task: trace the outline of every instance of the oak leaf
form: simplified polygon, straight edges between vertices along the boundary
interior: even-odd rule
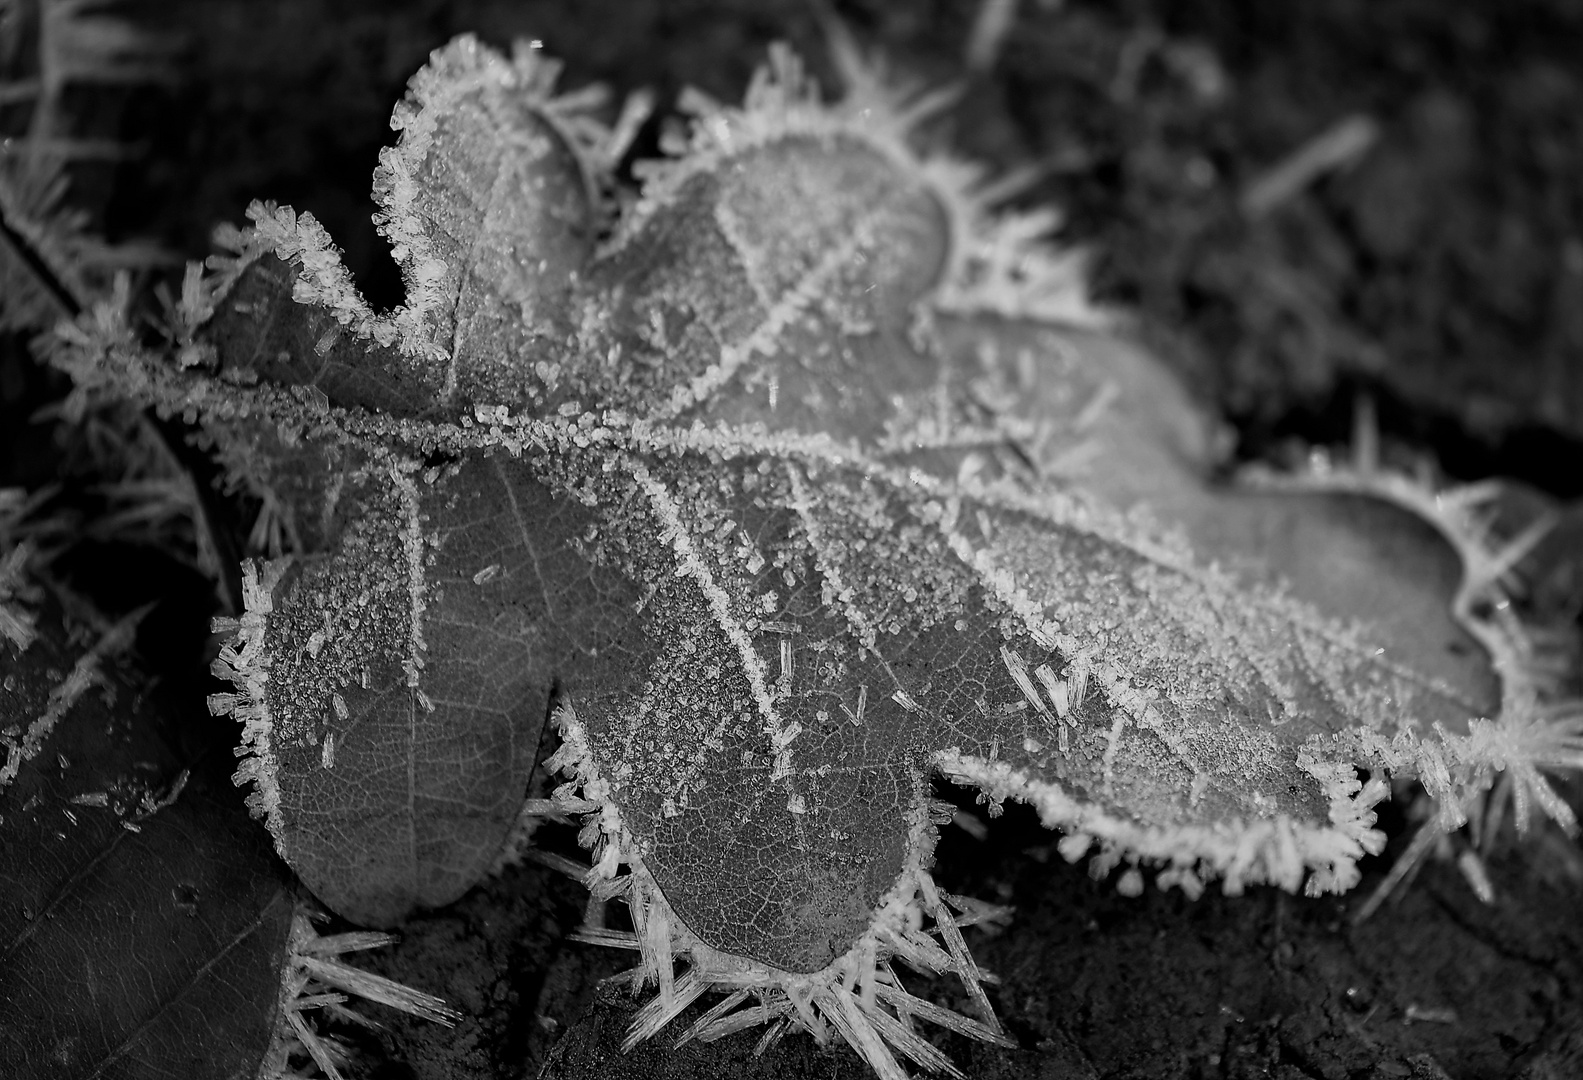
[[[759,1022],[841,1035],[884,1076],[901,1075],[894,1055],[949,1070],[910,1018],[1004,1042],[959,928],[991,915],[982,904],[940,894],[929,874],[939,777],[1033,803],[1072,859],[1088,851],[1130,891],[1149,865],[1162,885],[1342,890],[1357,882],[1357,859],[1382,846],[1371,809],[1388,787],[1358,769],[1420,776],[1443,805],[1462,808],[1506,768],[1558,820],[1571,820],[1538,771],[1581,763],[1575,722],[1552,723],[1529,671],[1494,655],[1496,681],[1440,664],[1404,623],[1374,627],[1323,606],[1328,592],[1301,551],[1284,575],[1247,559],[1276,499],[1217,501],[1163,449],[1195,427],[1124,392],[1121,422],[1086,388],[1137,375],[1071,327],[1106,323],[1084,298],[1080,261],[1038,240],[1050,216],[991,212],[981,173],[916,146],[936,99],[893,88],[848,54],[851,94],[827,105],[787,51],[776,50],[738,109],[690,96],[691,128],[641,169],[642,193],[599,241],[615,145],[587,116],[588,97],[557,98],[536,55],[504,59],[466,38],[436,53],[396,117],[403,139],[384,157],[375,193],[408,288],[405,307],[376,315],[356,293],[329,240],[310,217],[261,203],[215,276],[194,283],[186,369],[142,346],[112,307],[78,323],[57,359],[77,376],[195,420],[238,482],[259,494],[298,553],[251,569],[248,605],[222,667],[240,691],[215,703],[245,723],[247,780],[284,856],[326,900],[351,916],[381,923],[458,894],[510,846],[537,725],[554,705],[563,811],[584,814],[596,898],[626,900],[634,931],[588,927],[584,937],[638,949],[637,979],[659,983],[631,1038],[652,1034],[709,989],[729,991],[685,1036],[709,1038]],[[961,976],[976,1016],[961,1016],[906,992],[893,961]],[[1303,508],[1286,519],[1345,539],[1351,528]],[[1072,468],[1085,442],[1117,457],[1091,472]],[[1513,645],[1488,625],[1480,647]]]

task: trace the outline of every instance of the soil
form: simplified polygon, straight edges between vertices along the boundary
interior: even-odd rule
[[[124,9],[174,44],[170,81],[92,92],[79,101],[84,129],[138,144],[134,159],[82,169],[71,198],[111,240],[148,235],[186,258],[207,252],[209,230],[263,196],[309,210],[325,222],[375,306],[398,302],[400,280],[369,220],[368,188],[392,105],[429,50],[469,29],[497,45],[530,34],[567,62],[567,86],[601,79],[621,91],[652,85],[665,103],[685,84],[735,99],[770,40],[789,39],[827,76],[820,19],[832,13],[903,69],[932,82],[962,80],[963,98],[939,137],[1002,170],[1034,165],[1038,177],[1018,200],[1066,207],[1068,237],[1090,248],[1099,295],[1135,312],[1139,331],[1237,431],[1240,457],[1267,460],[1313,444],[1344,444],[1360,401],[1371,402],[1387,440],[1433,458],[1453,478],[1515,477],[1562,499],[1583,495],[1583,82],[1583,6],[1566,1],[1319,0],[1296,7],[1221,0],[1023,1],[993,61],[969,71],[963,52],[983,3],[972,0],[855,0],[823,7],[790,0],[455,0],[139,0]],[[1393,844],[1350,897],[1302,899],[1269,890],[1192,900],[1151,890],[1132,900],[1063,860],[1029,813],[1010,806],[981,840],[949,828],[936,872],[944,888],[1015,908],[1007,926],[968,938],[976,959],[1002,979],[990,998],[1020,1050],[1002,1052],[943,1035],[938,1042],[970,1077],[1556,1080],[1583,1075],[1583,860],[1574,842],[1549,832],[1489,859],[1495,902],[1481,903],[1454,859],[1433,859],[1397,900],[1360,924],[1354,915],[1411,834],[1401,805],[1387,819]],[[585,890],[561,873],[532,863],[511,869],[455,905],[414,921],[379,970],[442,996],[470,1018],[451,1031],[381,1012],[384,1030],[356,1036],[372,1075],[393,1080],[869,1076],[851,1052],[792,1035],[756,1056],[757,1032],[676,1050],[666,1033],[622,1054],[633,997],[599,983],[625,966],[625,956],[567,939],[582,918]],[[0,344],[0,485],[67,479],[66,498],[88,499],[93,469],[27,417],[65,391],[12,334]],[[137,576],[92,574],[108,556],[98,547],[73,565],[112,614],[163,597],[143,650],[174,679],[202,668],[197,633],[213,587],[184,568],[144,552]],[[1374,134],[1367,150],[1261,203],[1282,161],[1348,120]],[[951,1007],[967,1007],[953,985],[919,977],[908,985]],[[550,828],[543,842],[573,855],[571,836]],[[222,533],[245,515],[217,500]],[[635,152],[653,153],[659,127],[649,126]]]
[[[1019,1049],[1008,1052],[954,1037],[935,1038],[967,1076],[988,1080],[1170,1078],[1189,1080],[1559,1080],[1583,1069],[1583,921],[1578,918],[1583,863],[1550,847],[1570,843],[1557,835],[1492,860],[1496,902],[1482,903],[1451,861],[1432,861],[1406,891],[1362,923],[1354,918],[1400,847],[1371,862],[1365,882],[1349,897],[1307,899],[1264,888],[1236,898],[1210,893],[1197,900],[1151,890],[1131,899],[1063,860],[1031,812],[1013,805],[980,839],[951,827],[942,839],[936,873],[943,888],[1015,908],[1004,929],[968,933],[974,959],[1001,979],[989,997]],[[380,1046],[393,1063],[382,1076],[432,1080],[661,1080],[727,1077],[859,1080],[872,1075],[852,1051],[792,1035],[757,1057],[758,1031],[676,1049],[664,1034],[622,1054],[621,1041],[640,998],[596,984],[628,965],[626,957],[564,940],[582,916],[582,887],[551,870],[528,866],[512,871],[445,912],[419,921],[379,969],[444,994],[475,1019],[450,1032],[417,1022],[393,1021]],[[970,1010],[966,995],[951,981],[917,976],[908,987],[950,1008]],[[684,1030],[697,1005],[673,1026]]]

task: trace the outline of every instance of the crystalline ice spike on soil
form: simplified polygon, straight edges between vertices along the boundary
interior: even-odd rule
[[[301,1075],[291,1062],[307,1057],[327,1080],[346,1080],[348,1074],[341,1071],[351,1063],[341,1043],[314,1020],[318,1015],[361,1026],[374,1026],[373,1021],[350,1006],[352,998],[375,1003],[450,1027],[465,1018],[436,997],[357,967],[341,958],[350,953],[386,946],[397,940],[391,934],[355,931],[321,936],[312,923],[320,914],[312,905],[299,902],[293,920],[280,980],[280,1002],[273,1037],[258,1071],[258,1080],[288,1080]]]
[[[625,1050],[658,1033],[702,995],[715,990],[729,994],[679,1036],[678,1046],[695,1038],[709,1041],[753,1026],[788,1021],[823,1040],[837,1033],[885,1080],[906,1080],[897,1054],[932,1072],[963,1076],[945,1056],[915,1033],[910,1021],[921,1019],[971,1038],[1011,1048],[1015,1045],[1001,1030],[981,986],[988,977],[971,959],[959,930],[960,919],[935,886],[927,867],[934,840],[928,805],[917,807],[911,816],[909,857],[904,871],[874,917],[870,931],[830,967],[812,974],[785,972],[710,948],[679,921],[636,853],[636,841],[622,825],[618,807],[606,800],[590,813],[585,795],[609,790],[593,769],[586,738],[574,710],[563,702],[555,718],[563,745],[548,765],[576,779],[556,793],[569,810],[582,810],[595,833],[584,838],[595,853],[595,867],[588,873],[596,896],[618,897],[627,905],[635,929],[630,933],[587,927],[576,936],[585,942],[634,949],[640,963],[625,976],[637,986],[655,984],[657,994],[636,1014],[622,1046]],[[955,974],[961,981],[980,1016],[965,1016],[908,993],[898,977],[893,960],[927,974]],[[673,969],[684,959],[688,968],[678,979]]]

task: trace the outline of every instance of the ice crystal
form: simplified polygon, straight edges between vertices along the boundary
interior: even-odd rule
[[[659,987],[631,1036],[651,1036],[707,991],[728,992],[683,1037],[711,1038],[757,1024],[843,1037],[886,1078],[904,1075],[896,1057],[951,1072],[914,1020],[1004,1042],[960,929],[985,913],[941,894],[929,873],[939,777],[1034,805],[1069,855],[1184,888],[1346,890],[1383,841],[1371,809],[1389,788],[1358,770],[1421,776],[1446,806],[1464,806],[1504,771],[1550,815],[1569,821],[1540,770],[1578,765],[1575,732],[1548,721],[1529,665],[1497,663],[1503,698],[1492,716],[1470,681],[1418,665],[1414,642],[1315,604],[1241,564],[1219,568],[1191,549],[1212,514],[1159,501],[1172,533],[1125,509],[1176,483],[1165,446],[1198,444],[1203,433],[1150,411],[1149,376],[1072,327],[1106,322],[1084,299],[1079,262],[1040,238],[1052,217],[992,211],[998,188],[965,163],[919,148],[941,97],[901,90],[845,48],[849,95],[827,104],[790,53],[777,48],[738,108],[689,95],[690,127],[640,168],[642,195],[618,216],[606,196],[621,137],[595,123],[596,96],[556,96],[553,67],[531,49],[506,59],[465,38],[434,54],[392,122],[402,135],[377,172],[374,196],[408,288],[406,305],[381,315],[359,297],[329,237],[309,215],[261,203],[183,299],[177,348],[159,357],[135,340],[115,303],[91,311],[63,336],[56,359],[86,387],[105,386],[196,423],[235,481],[257,494],[291,557],[248,568],[247,603],[216,668],[236,686],[212,705],[243,722],[242,781],[285,857],[327,904],[358,920],[382,924],[461,894],[512,844],[538,727],[553,706],[560,737],[558,811],[584,817],[595,902],[585,938],[638,951],[633,980]],[[900,965],[960,977],[975,1015],[956,1015],[906,991]],[[603,929],[598,910],[619,897],[633,913],[632,933]],[[1491,624],[1485,644],[1515,651],[1521,631]],[[1500,560],[1468,568],[1482,588],[1498,588]]]
[[[72,95],[100,86],[169,80],[174,72],[169,62],[174,43],[138,30],[113,2],[85,3],[80,0],[20,0],[0,8],[0,103],[7,107],[0,124],[0,329],[32,331],[78,311],[90,297],[102,291],[116,271],[170,261],[150,243],[112,245],[91,234],[88,213],[72,206],[66,197],[74,174],[89,164],[125,157],[131,149],[111,139],[85,137],[74,129]]]
[[[339,1039],[321,1031],[312,1018],[318,1014],[345,1023],[374,1026],[351,1006],[359,1001],[373,1002],[450,1027],[463,1018],[438,998],[378,975],[360,969],[342,959],[346,954],[387,946],[396,940],[391,934],[355,931],[321,936],[313,927],[313,905],[299,903],[293,913],[280,980],[278,1007],[271,1042],[258,1069],[258,1080],[306,1080],[317,1073],[327,1080],[344,1080],[351,1057]]]

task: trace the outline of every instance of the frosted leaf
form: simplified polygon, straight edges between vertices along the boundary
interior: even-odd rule
[[[320,899],[348,918],[369,925],[393,925],[415,907],[447,904],[476,882],[496,859],[518,815],[555,682],[590,668],[596,657],[615,664],[642,643],[624,640],[610,609],[630,606],[635,595],[623,581],[603,581],[572,547],[586,517],[575,504],[553,504],[545,488],[507,460],[471,460],[426,475],[411,461],[380,452],[359,456],[354,445],[343,448],[337,482],[320,515],[336,523],[322,553],[249,568],[249,608],[216,667],[241,693],[217,698],[214,706],[245,720],[249,752],[236,776],[257,785],[249,804],[268,821],[278,849]]]
[[[978,399],[999,407],[1001,416],[1027,427],[1023,452],[1046,477],[1064,486],[1076,486],[1120,508],[1139,510],[1156,523],[1180,531],[1201,557],[1209,557],[1245,581],[1278,587],[1333,618],[1372,626],[1394,661],[1456,690],[1457,703],[1436,718],[1461,728],[1470,715],[1487,715],[1499,708],[1499,687],[1477,641],[1454,619],[1451,602],[1466,568],[1461,554],[1422,513],[1361,490],[1281,490],[1275,485],[1212,485],[1203,478],[1216,463],[1218,435],[1161,365],[1125,341],[1045,326],[1002,324],[992,338],[979,327],[960,325],[949,330],[952,348],[984,359],[972,389]]]
[[[640,1039],[666,1024],[708,987],[753,990],[763,1005],[707,1015],[703,1033],[759,1021],[842,1034],[886,1077],[903,1075],[892,1053],[938,1065],[903,1019],[921,1016],[990,1042],[1003,1037],[955,915],[928,875],[938,776],[1035,805],[1068,854],[1195,891],[1270,882],[1288,890],[1345,890],[1382,841],[1371,808],[1389,789],[1357,768],[1422,774],[1438,798],[1459,806],[1512,768],[1548,809],[1540,769],[1576,765],[1575,736],[1543,725],[1524,673],[1497,665],[1499,688],[1423,660],[1433,574],[1404,586],[1414,605],[1393,613],[1366,589],[1331,590],[1328,543],[1273,549],[1262,526],[1356,541],[1352,524],[1277,499],[1209,493],[1198,471],[1213,455],[1213,434],[1156,370],[1103,339],[1076,332],[1054,316],[1094,323],[1073,263],[1037,238],[1031,220],[994,216],[976,170],[912,149],[918,124],[939,102],[891,92],[861,70],[849,98],[827,106],[783,49],[756,79],[743,109],[687,98],[693,122],[598,251],[546,226],[556,275],[527,288],[490,246],[459,263],[443,236],[471,235],[492,204],[435,231],[390,217],[409,302],[391,317],[360,308],[326,240],[280,208],[259,215],[241,250],[268,241],[301,264],[284,303],[280,264],[226,265],[210,283],[212,317],[196,338],[215,347],[221,379],[141,349],[113,310],[78,321],[58,359],[84,383],[98,382],[197,422],[235,480],[278,507],[301,552],[289,563],[254,569],[247,612],[223,658],[242,695],[219,702],[245,723],[242,774],[281,849],[318,892],[345,913],[374,922],[445,900],[470,884],[505,843],[528,746],[554,692],[562,743],[557,805],[586,817],[597,899],[623,898],[634,932],[589,927],[588,938],[635,947],[658,994],[633,1031]],[[395,186],[387,160],[380,199],[451,222],[483,129],[408,147],[425,164]],[[502,61],[465,42],[441,53],[413,82],[434,116],[483,117]],[[976,1019],[917,1005],[895,978],[892,962],[957,973]],[[356,337],[317,392],[304,347],[329,315]],[[493,175],[513,178],[546,162],[532,138],[487,147]],[[529,298],[521,326],[445,307],[457,295]],[[1359,541],[1350,567],[1367,578],[1400,562]],[[1341,596],[1396,616],[1373,624],[1336,607]],[[1031,283],[1062,286],[1055,307],[1029,299]]]
[[[401,139],[383,152],[375,177],[376,223],[390,241],[408,293],[405,304],[388,314],[374,313],[356,289],[325,229],[310,215],[259,202],[248,210],[254,224],[228,273],[242,277],[211,330],[224,358],[223,370],[318,387],[333,401],[411,415],[449,416],[477,401],[522,405],[543,393],[533,365],[558,353],[569,329],[564,301],[569,279],[591,251],[598,220],[591,166],[607,136],[586,114],[598,98],[557,99],[553,92],[559,65],[530,50],[508,61],[465,36],[434,53],[391,120]],[[301,308],[283,306],[280,285]]]

